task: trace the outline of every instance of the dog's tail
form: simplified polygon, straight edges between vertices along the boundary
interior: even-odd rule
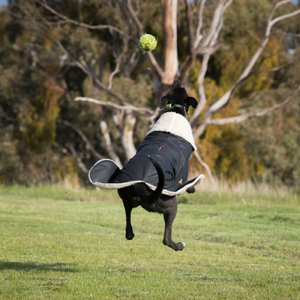
[[[146,184],[142,183],[135,184],[134,188],[136,193],[140,198],[142,203],[149,205],[153,204],[157,201],[161,194],[164,186],[164,182],[165,180],[163,171],[157,161],[152,157],[148,155],[149,158],[151,162],[154,166],[158,174],[158,182],[157,186],[155,190],[148,193],[146,193],[145,185]],[[150,191],[151,190],[147,188],[147,190],[149,190]]]

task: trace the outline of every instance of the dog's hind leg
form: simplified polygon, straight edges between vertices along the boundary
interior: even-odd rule
[[[126,216],[126,232],[125,236],[127,240],[132,240],[134,237],[133,229],[131,223],[131,214],[132,208],[125,205],[125,202],[124,205]]]
[[[176,251],[182,251],[186,245],[182,242],[176,243],[172,240],[172,225],[176,216],[177,210],[177,205],[176,198],[172,199],[174,200],[168,200],[173,202],[173,205],[167,209],[163,211],[164,218],[165,224],[165,230],[164,235],[163,244],[175,250]]]
[[[131,223],[131,213],[132,209],[140,205],[138,200],[136,196],[134,196],[134,191],[132,187],[126,187],[128,188],[119,189],[118,191],[119,195],[123,201],[124,209],[125,207],[126,219],[126,232],[125,236],[127,240],[132,240],[134,237],[133,229]]]

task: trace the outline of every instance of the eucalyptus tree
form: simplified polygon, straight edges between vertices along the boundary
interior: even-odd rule
[[[26,24],[26,29],[33,34],[29,46],[31,58],[37,64],[45,58],[45,48],[51,57],[62,70],[67,66],[79,69],[92,81],[90,88],[97,89],[100,93],[87,90],[76,97],[74,101],[85,101],[102,107],[99,113],[99,128],[106,153],[99,153],[84,132],[84,128],[78,128],[67,119],[64,123],[78,133],[94,156],[108,155],[120,164],[130,158],[135,152],[134,135],[138,118],[142,118],[151,125],[158,116],[160,111],[156,107],[159,99],[169,88],[175,78],[191,88],[191,71],[196,78],[194,88],[200,102],[190,117],[190,121],[196,141],[210,125],[236,124],[250,118],[262,116],[286,105],[300,89],[299,82],[295,84],[293,92],[280,102],[259,109],[240,112],[236,110],[229,117],[221,117],[220,112],[228,109],[236,91],[255,75],[262,72],[273,72],[293,62],[289,59],[280,64],[278,60],[267,69],[263,67],[267,58],[266,50],[271,40],[275,25],[289,19],[294,20],[300,13],[300,9],[289,0],[273,1],[264,1],[263,12],[269,11],[268,15],[263,14],[264,22],[264,30],[256,33],[251,51],[243,59],[242,65],[237,61],[231,61],[236,72],[234,78],[229,78],[223,87],[223,91],[215,100],[208,99],[208,87],[212,88],[206,81],[214,59],[226,58],[226,52],[231,53],[234,45],[227,42],[229,38],[221,34],[225,28],[230,28],[230,22],[239,17],[238,4],[242,4],[241,11],[251,4],[255,14],[259,15],[259,11],[255,11],[255,4],[261,2],[253,0],[249,5],[247,1],[219,0],[201,0],[193,2],[186,0],[137,1],[125,0],[86,0],[82,1],[72,0],[65,1],[55,0],[32,0],[26,1],[18,0],[13,6],[12,13]],[[129,97],[127,92],[135,83],[138,77],[138,73],[145,74],[151,79],[154,95],[151,102],[144,100],[138,103]],[[158,35],[158,48],[153,52],[148,52],[144,56],[138,47],[139,39],[145,32]],[[66,97],[71,97],[63,75],[59,84],[65,88]],[[195,156],[211,175],[208,166],[196,151]],[[72,154],[82,163],[73,146]],[[126,156],[121,156],[120,145]],[[230,37],[230,29],[225,32]],[[230,11],[230,18],[225,14]],[[114,133],[117,128],[119,133]]]

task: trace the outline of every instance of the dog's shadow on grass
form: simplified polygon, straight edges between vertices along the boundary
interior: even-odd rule
[[[0,261],[0,271],[8,270],[12,270],[25,272],[38,271],[47,271],[58,272],[73,273],[80,272],[83,271],[78,269],[73,265],[75,264],[65,263],[43,263],[30,261],[26,262],[24,262]]]

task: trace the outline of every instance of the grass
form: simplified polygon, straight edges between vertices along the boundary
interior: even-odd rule
[[[283,196],[223,194],[202,192],[191,195],[183,195],[178,198],[178,213],[173,228],[173,237],[175,241],[184,241],[187,247],[181,252],[176,252],[162,245],[163,229],[163,219],[161,215],[149,213],[140,208],[134,209],[132,218],[136,237],[131,241],[125,240],[125,213],[116,192],[85,190],[72,191],[50,187],[38,188],[0,187],[0,299],[273,299],[300,299],[300,196]]]

